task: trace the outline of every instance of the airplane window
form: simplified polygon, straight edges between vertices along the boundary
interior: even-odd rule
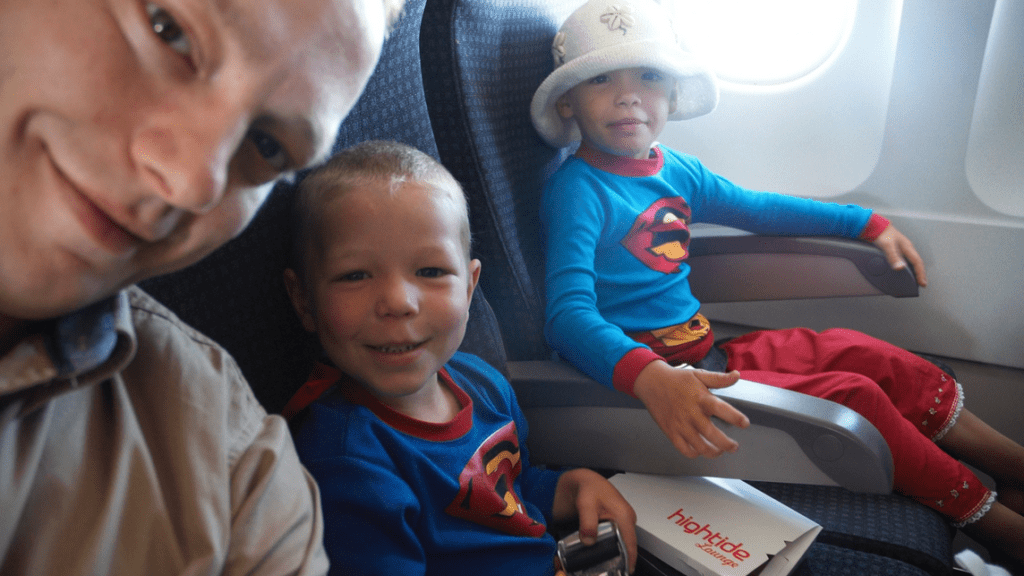
[[[868,179],[878,164],[884,139],[904,0],[660,0],[675,9],[674,22],[687,46],[703,42],[703,58],[712,60],[722,80],[720,105],[710,114],[684,122],[669,122],[659,138],[668,146],[698,157],[712,170],[747,188],[778,191],[816,198],[832,198],[856,189]]]
[[[999,0],[996,4],[981,72],[965,162],[966,175],[976,196],[989,207],[1003,214],[1018,217],[1024,216],[1024,196],[1020,192],[1024,184],[1024,169],[1020,160],[1024,157],[1024,79],[1020,72],[1024,64],[1024,53],[1020,48],[1020,39],[1024,33],[1024,3]]]
[[[690,49],[699,55],[714,68],[720,80],[741,85],[771,85],[787,83],[809,75],[831,61],[845,44],[850,34],[856,11],[856,0],[778,0],[770,2],[758,0],[667,0],[673,9],[676,28]]]

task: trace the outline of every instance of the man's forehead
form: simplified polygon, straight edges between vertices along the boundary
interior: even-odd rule
[[[311,156],[318,161],[329,152],[335,132],[344,115],[356,100],[378,57],[384,33],[382,4],[377,0],[266,0],[258,3],[245,0],[215,0],[221,21],[250,64],[273,70],[268,86],[269,94],[268,106],[277,123],[287,124],[293,134],[312,145]]]

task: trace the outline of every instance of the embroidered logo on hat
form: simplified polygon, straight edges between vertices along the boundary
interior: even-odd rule
[[[620,6],[618,5],[613,5],[608,8],[608,11],[601,15],[600,22],[607,24],[609,30],[613,31],[622,30],[624,35],[628,32],[629,28],[633,26],[635,22],[629,5]]]

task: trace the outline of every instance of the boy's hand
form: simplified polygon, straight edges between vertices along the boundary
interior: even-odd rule
[[[882,250],[893,270],[901,270],[909,263],[915,275],[918,284],[922,287],[927,286],[927,279],[924,262],[915,249],[912,242],[891,224],[872,242]]]
[[[657,424],[677,449],[684,455],[691,458],[698,456],[715,457],[725,452],[735,452],[739,444],[727,436],[712,422],[711,416],[716,416],[727,423],[742,428],[749,426],[749,419],[735,408],[712,394],[708,388],[722,388],[734,384],[739,378],[739,372],[719,373],[694,369],[673,367],[662,361],[654,361],[642,370],[634,385],[634,393],[644,404]]]
[[[637,555],[637,545],[635,528],[636,514],[630,505],[607,479],[592,470],[580,468],[567,471],[560,478],[556,488],[552,512],[554,520],[565,520],[576,516],[579,520],[579,531],[582,542],[586,545],[592,545],[596,540],[598,525],[602,520],[610,520],[615,522],[628,552],[630,573],[635,570]]]

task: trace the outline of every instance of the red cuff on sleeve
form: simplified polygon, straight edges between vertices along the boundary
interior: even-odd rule
[[[871,217],[860,234],[859,239],[872,242],[880,236],[885,229],[890,225],[890,221],[886,218],[876,213],[872,213]]]
[[[633,387],[640,372],[650,363],[657,360],[664,359],[647,347],[639,347],[631,350],[624,355],[615,366],[613,373],[613,386],[618,390],[634,397]]]

